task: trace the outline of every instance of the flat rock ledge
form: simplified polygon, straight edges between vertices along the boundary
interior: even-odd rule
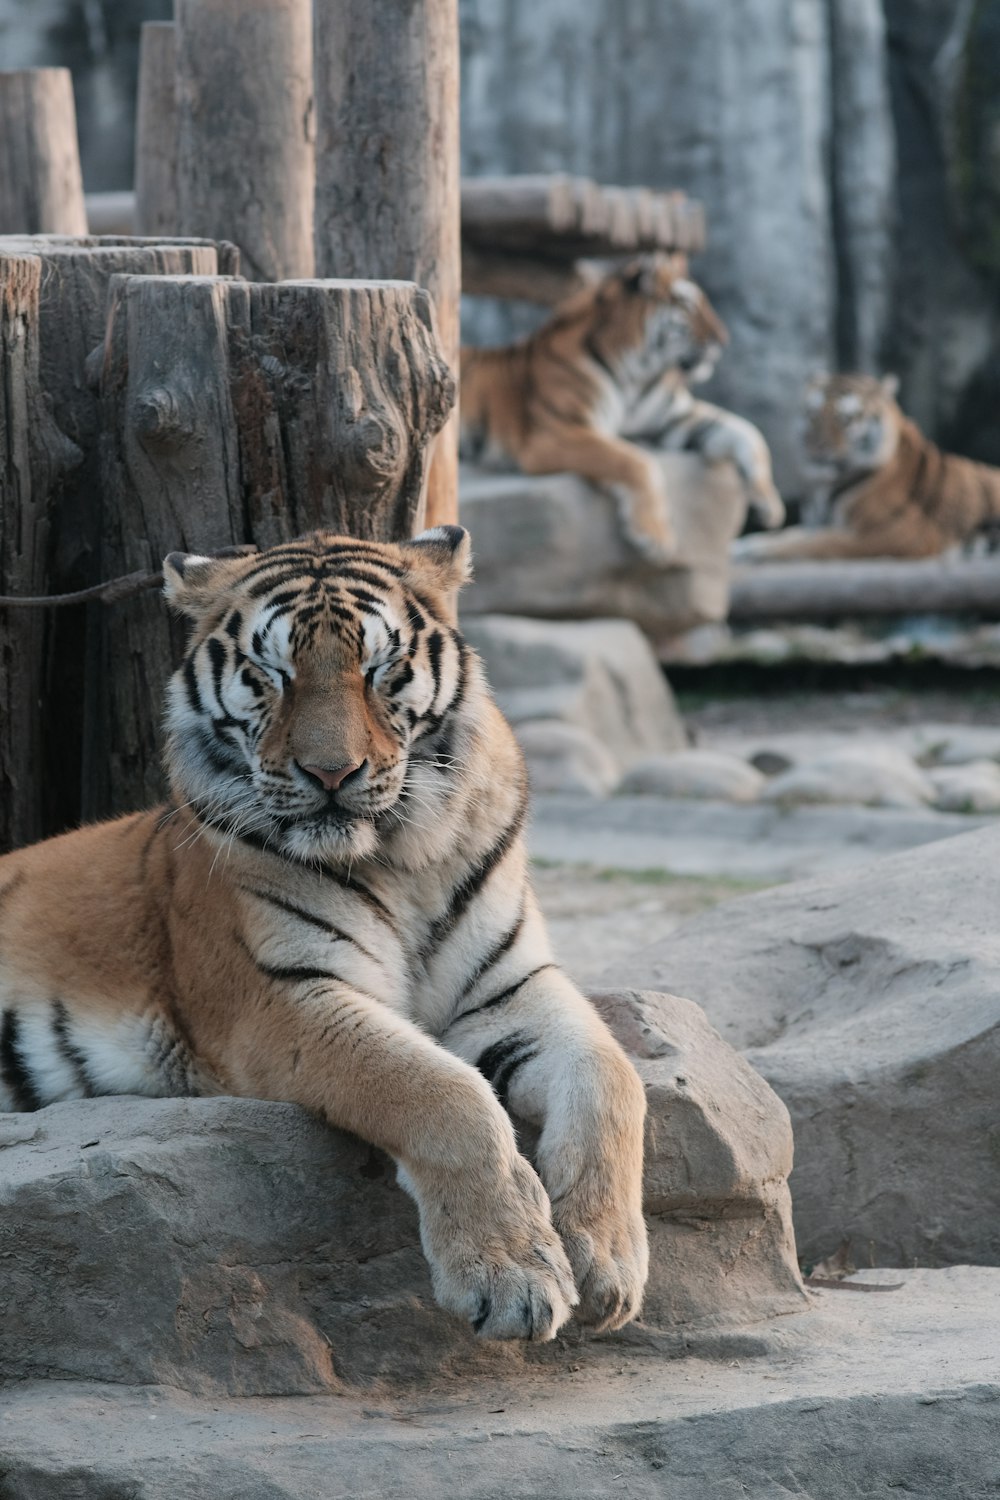
[[[0,1393],[0,1495],[9,1500],[397,1500],[462,1496],[462,1500],[609,1500],[851,1500],[901,1494],[912,1500],[955,1500],[996,1494],[1000,1389],[1000,1269],[964,1267],[941,1271],[867,1272],[859,1281],[898,1285],[898,1291],[867,1295],[841,1290],[810,1293],[810,1309],[708,1344],[695,1339],[682,1360],[647,1349],[609,1350],[602,1341],[563,1346],[546,1365],[508,1378],[484,1372],[444,1391],[430,1383],[404,1394],[201,1399],[166,1387],[51,1381],[26,1382]]]
[[[641,1324],[595,1341],[574,1328],[546,1347],[485,1343],[434,1304],[413,1204],[396,1185],[392,1162],[351,1136],[327,1129],[295,1106],[231,1098],[159,1100],[118,1097],[54,1105],[36,1114],[0,1115],[0,1382],[49,1378],[170,1387],[204,1396],[278,1396],[387,1390],[470,1377],[508,1378],[557,1366],[581,1340],[608,1361],[636,1349],[669,1354],[803,1308],[806,1301],[796,1263],[787,1183],[792,1147],[787,1111],[761,1077],[711,1029],[697,1005],[665,995],[617,992],[595,1001],[634,1058],[646,1084],[649,1102],[646,1187],[653,1267]]]

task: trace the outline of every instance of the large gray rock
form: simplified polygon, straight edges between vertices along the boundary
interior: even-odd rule
[[[835,1291],[812,1294],[812,1309],[730,1337],[690,1338],[684,1358],[667,1358],[637,1342],[628,1352],[600,1340],[573,1344],[537,1378],[501,1379],[483,1376],[448,1391],[420,1388],[339,1397],[199,1399],[162,1387],[140,1388],[55,1381],[18,1384],[0,1395],[0,1491],[6,1500],[436,1500],[537,1500],[609,1500],[853,1500],[903,1494],[911,1500],[985,1500],[996,1493],[1000,1271],[965,1267],[948,1271],[869,1272],[853,1284],[889,1283],[899,1288],[886,1296]]]
[[[873,862],[857,873],[792,885],[732,902],[695,918],[617,967],[616,978],[644,987],[681,989],[702,1004],[715,1026],[765,1075],[789,1107],[795,1132],[794,1213],[800,1251],[807,1260],[832,1252],[846,1236],[864,1264],[939,1265],[962,1261],[1000,1263],[1000,1126],[997,1109],[1000,1037],[1000,829],[989,828]]]
[[[568,1347],[485,1343],[434,1305],[413,1202],[395,1185],[393,1165],[353,1137],[327,1129],[294,1106],[228,1098],[169,1100],[110,1098],[54,1105],[34,1115],[0,1115],[0,1381],[45,1377],[173,1387],[202,1394],[297,1395],[461,1377],[507,1376],[559,1363]],[[713,1032],[696,1006],[666,996],[617,994],[599,1001],[646,1081],[650,1108],[646,1181],[652,1267],[642,1326],[616,1336],[617,1345],[679,1349],[695,1333],[744,1326],[802,1307],[804,1299],[795,1260],[786,1177],[792,1161],[787,1112],[762,1079]]]
[[[463,465],[460,478],[460,518],[472,535],[476,577],[462,599],[463,615],[502,613],[560,619],[616,616],[635,621],[656,643],[702,623],[726,619],[729,596],[729,545],[743,524],[747,504],[734,469],[728,463],[708,467],[695,454],[660,454],[678,542],[677,560],[665,569],[645,562],[623,537],[613,498],[569,473],[532,478],[515,473],[497,474]]]
[[[628,621],[611,619],[559,622],[500,615],[470,616],[462,619],[463,634],[480,655],[499,705],[517,733],[530,763],[559,760],[561,742],[570,760],[575,746],[582,766],[597,779],[593,791],[609,792],[625,770],[645,755],[680,750],[688,741],[669,686],[642,631]],[[557,769],[538,783],[540,790],[584,789],[575,776],[560,787]],[[565,731],[560,739],[555,720],[561,721]]]

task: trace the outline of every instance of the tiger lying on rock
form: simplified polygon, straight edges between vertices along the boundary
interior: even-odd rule
[[[769,528],[782,524],[785,509],[773,483],[769,450],[761,433],[749,421],[692,396],[688,384],[708,378],[728,335],[702,290],[687,278],[684,258],[658,254],[638,257],[566,300],[537,332],[508,347],[461,351],[461,456],[493,467],[513,463],[528,475],[571,471],[610,489],[617,498],[625,536],[648,559],[661,565],[675,556],[676,542],[659,464],[638,442],[667,450],[695,450],[708,464],[731,460],[742,479],[749,503]]]
[[[896,402],[897,378],[840,374],[816,377],[806,389],[806,447],[809,468],[818,488],[812,505],[829,524],[791,527],[774,536],[753,535],[739,539],[733,554],[741,559],[846,559],[871,557],[926,558],[968,541],[976,531],[1000,517],[1000,470],[941,450],[905,416]]]
[[[164,565],[166,598],[193,622],[188,651],[168,690],[166,764],[173,796],[170,806],[87,827],[0,859],[0,1110],[23,1110],[98,1094],[232,1094],[296,1102],[393,1154],[417,1207],[437,1299],[488,1338],[550,1339],[571,1314],[599,1329],[616,1328],[637,1315],[647,1274],[646,1232],[641,1210],[644,1096],[639,1077],[596,1013],[555,964],[528,878],[524,837],[526,771],[512,733],[488,694],[479,660],[449,623],[456,591],[468,574],[468,535],[458,527],[439,527],[406,544],[384,545],[320,533],[246,557],[169,556]],[[520,1153],[506,1107],[541,1127],[536,1172]]]

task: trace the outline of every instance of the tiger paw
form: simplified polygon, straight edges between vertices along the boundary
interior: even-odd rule
[[[547,1197],[536,1174],[523,1158],[516,1158],[505,1180],[497,1184],[497,1193],[464,1200],[433,1203],[421,1196],[423,1240],[430,1261],[436,1298],[442,1307],[468,1319],[476,1333],[486,1339],[548,1341],[569,1318],[578,1300],[570,1264],[551,1220]]]
[[[750,506],[761,523],[770,531],[782,526],[786,518],[786,508],[776,488],[772,484],[759,486],[751,491],[749,498]]]
[[[671,529],[666,526],[653,531],[646,529],[639,529],[625,522],[625,531],[627,539],[631,545],[646,561],[662,567],[670,563],[677,557],[677,540]]]
[[[573,1270],[579,1297],[575,1317],[599,1333],[620,1328],[636,1317],[640,1309],[648,1273],[648,1245],[646,1227],[641,1212],[608,1210],[585,1223],[578,1216],[570,1196],[560,1204],[556,1216],[556,1223]]]

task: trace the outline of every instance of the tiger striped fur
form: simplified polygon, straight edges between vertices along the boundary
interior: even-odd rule
[[[496,467],[513,463],[528,475],[571,471],[607,488],[616,496],[625,537],[648,559],[661,565],[673,557],[677,547],[661,470],[648,449],[697,452],[708,464],[731,460],[741,477],[749,503],[768,527],[781,526],[786,511],[772,480],[770,453],[761,432],[747,420],[692,396],[689,384],[709,377],[729,335],[702,290],[687,277],[684,257],[660,254],[639,256],[566,300],[537,332],[508,347],[461,351],[461,456]]]
[[[468,573],[468,535],[445,526],[395,546],[319,534],[248,557],[212,559],[174,554],[164,564],[166,597],[193,622],[187,654],[169,689],[166,757],[172,804],[67,834],[0,859],[0,1109],[21,1110],[112,1091],[154,1095],[227,1093],[296,1102],[391,1153],[417,1206],[437,1299],[488,1338],[550,1339],[572,1313],[597,1328],[616,1328],[637,1314],[648,1267],[641,1199],[644,1094],[636,1073],[593,1009],[556,966],[525,869],[525,770],[514,738],[487,691],[479,661],[452,626],[455,592]],[[535,1170],[520,1153],[505,1107],[541,1127]]]
[[[842,374],[816,377],[807,387],[805,451],[814,492],[808,507],[816,524],[788,528],[775,536],[744,536],[737,545],[736,556],[751,559],[844,559],[874,557],[927,558],[969,541],[975,532],[1000,518],[1000,470],[941,450],[904,415],[896,401],[896,377]]]

